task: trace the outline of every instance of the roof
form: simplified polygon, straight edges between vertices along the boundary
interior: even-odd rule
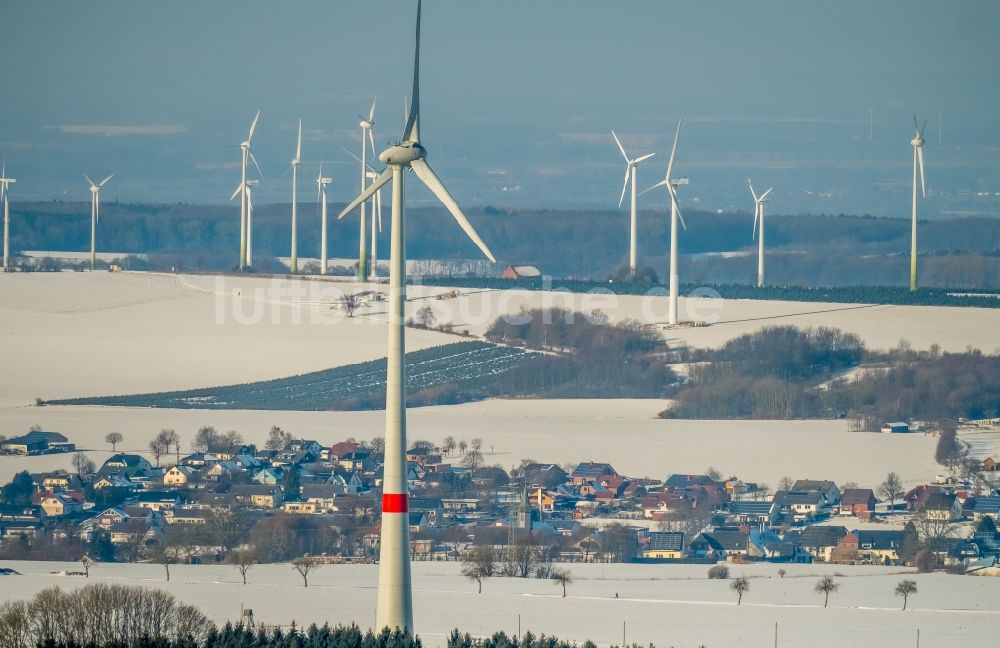
[[[972,512],[979,514],[996,514],[1000,513],[1000,496],[983,496],[976,499],[975,505]]]
[[[762,501],[739,501],[733,502],[730,509],[732,514],[737,515],[768,515],[775,504],[771,501],[764,500]]]
[[[820,480],[800,479],[794,483],[791,489],[793,491],[820,491],[832,488],[836,488],[836,484],[832,481],[826,480]]]
[[[68,442],[68,438],[60,433],[36,430],[30,432],[22,438],[30,438],[41,439],[49,443],[64,443]]]
[[[800,544],[805,547],[821,547],[836,546],[843,537],[847,535],[847,529],[842,526],[811,526],[803,529],[799,535]]]
[[[856,530],[851,533],[858,540],[858,544],[860,548],[883,550],[896,549],[901,543],[903,535],[903,530]]]
[[[939,492],[930,494],[927,498],[924,505],[925,510],[950,510],[954,505],[956,498],[957,497],[953,494]]]
[[[649,540],[648,550],[653,551],[683,551],[684,539],[684,534],[681,532],[650,532],[648,536]]]
[[[575,477],[587,477],[591,478],[617,474],[611,465],[607,463],[589,462],[585,462],[577,465],[571,474]]]
[[[845,489],[841,496],[841,505],[868,504],[871,500],[875,498],[874,493],[872,489]]]
[[[664,482],[664,488],[679,489],[687,488],[691,486],[706,485],[715,484],[714,480],[706,475],[671,474]]]
[[[730,551],[737,550],[747,550],[749,546],[749,534],[738,529],[723,527],[710,532],[705,532],[700,535],[713,549]]]
[[[791,490],[793,491],[778,491],[774,497],[774,502],[780,506],[789,506],[797,504],[820,505],[823,500],[823,495],[817,491],[813,490],[807,491]]]

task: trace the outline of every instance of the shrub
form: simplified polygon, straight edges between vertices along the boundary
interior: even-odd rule
[[[708,570],[708,579],[728,579],[730,574],[728,566],[724,565],[715,565]]]

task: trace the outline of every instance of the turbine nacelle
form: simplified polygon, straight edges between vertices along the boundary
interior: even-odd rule
[[[922,147],[925,141],[923,137],[918,136],[913,139],[910,142],[912,146],[917,147]]]
[[[426,149],[417,142],[403,142],[394,145],[382,152],[379,156],[380,161],[385,164],[405,167],[417,160],[426,158]]]

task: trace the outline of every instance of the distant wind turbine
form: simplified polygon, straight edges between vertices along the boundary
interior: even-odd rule
[[[389,167],[342,211],[340,218],[345,217],[392,179],[391,249],[388,308],[389,314],[389,332],[387,361],[386,418],[379,574],[376,617],[376,628],[400,628],[414,633],[413,620],[406,468],[405,319],[404,172],[408,167],[445,206],[465,232],[491,262],[496,260],[448,191],[426,161],[427,152],[419,138],[419,67],[421,4],[418,0],[415,45],[412,99],[401,141],[382,152],[378,158]]]
[[[243,271],[247,268],[252,266],[252,254],[251,250],[252,242],[251,224],[247,204],[247,185],[248,165],[251,160],[261,175],[260,168],[252,153],[251,148],[252,137],[260,116],[259,109],[249,129],[248,138],[242,142],[240,146],[242,154],[240,191],[241,199],[241,228],[240,247],[239,270]]]
[[[370,276],[377,276],[377,250],[378,236],[382,231],[382,207],[381,198],[382,190],[380,187],[371,198],[371,216],[370,265]],[[374,181],[379,177],[380,172],[376,170],[369,164],[365,164],[366,171],[365,174],[367,180]],[[352,157],[355,161],[362,162],[361,158],[345,148],[341,147],[343,151]]]
[[[626,167],[623,186],[620,197],[619,208],[623,201],[626,190],[631,183],[629,258],[629,275],[634,278],[637,271],[637,185],[636,180],[637,166],[647,159],[653,157],[656,153],[645,154],[634,159],[630,159],[613,129],[612,136],[626,162]]]
[[[748,177],[748,183],[752,195],[754,199],[755,209],[754,215],[753,234],[758,240],[758,260],[757,287],[764,287],[764,204],[766,201],[766,197],[773,189],[773,187],[768,190],[758,197],[753,188]],[[758,224],[759,219],[759,237],[757,234]]]
[[[912,207],[911,239],[910,288],[911,292],[916,291],[918,286],[917,277],[917,183],[918,165],[919,169],[921,196],[926,199],[926,193],[922,147],[925,141],[923,134],[927,123],[926,118],[922,127],[918,125],[915,114],[913,118],[916,133],[911,142],[914,154],[913,162]]]
[[[369,144],[374,157],[375,150],[372,130],[375,122],[376,97],[373,101],[367,117],[359,114],[361,131],[360,186],[361,193],[366,190],[368,177],[367,152]],[[367,224],[366,213],[366,205],[363,201],[360,206],[359,256],[357,276],[360,281],[367,281],[369,274],[370,262],[366,248],[366,228]]]
[[[667,187],[671,205],[670,238],[669,298],[668,305],[668,323],[674,325],[679,323],[679,310],[678,303],[679,299],[678,250],[678,221],[686,231],[686,226],[679,207],[676,190],[676,186],[688,184],[688,178],[675,179],[672,175],[682,123],[679,119],[671,152],[664,179],[641,193],[645,193],[659,187]]]
[[[291,231],[290,272],[294,274],[298,272],[297,257],[297,171],[301,163],[302,131],[302,121],[300,118],[298,126],[298,131],[296,151],[294,159],[291,161],[292,179]]]
[[[328,247],[327,186],[332,182],[332,178],[323,176],[323,163],[321,159],[317,181],[317,200],[320,204],[321,217],[320,272],[322,275],[326,275],[328,271],[327,251]]]
[[[9,272],[9,222],[10,218],[9,211],[9,185],[16,183],[16,179],[6,177],[5,162],[4,161],[0,175],[0,199],[2,199],[3,215],[3,272]]]
[[[85,173],[84,176],[90,185],[91,199],[91,235],[90,258],[90,270],[94,271],[96,267],[96,227],[99,221],[100,197],[99,199],[100,191],[105,185],[114,175],[114,172],[99,183],[95,184]]]

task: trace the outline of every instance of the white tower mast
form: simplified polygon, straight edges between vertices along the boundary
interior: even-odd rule
[[[389,294],[388,302],[389,320],[387,371],[385,444],[379,577],[376,617],[376,628],[399,628],[413,632],[412,590],[411,584],[407,484],[406,478],[405,323],[404,171],[408,166],[446,207],[469,237],[491,261],[495,259],[425,159],[427,152],[419,138],[419,55],[421,4],[418,0],[412,101],[401,142],[381,152],[380,160],[390,166],[343,210],[339,218],[345,217],[391,179],[392,183],[392,201]]]

